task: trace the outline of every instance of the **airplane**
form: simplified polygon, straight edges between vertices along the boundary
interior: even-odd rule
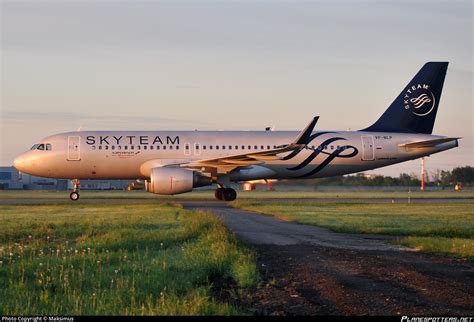
[[[74,201],[79,200],[80,179],[144,179],[146,191],[160,195],[174,195],[192,191],[194,188],[218,184],[214,194],[217,200],[231,201],[236,199],[237,193],[231,186],[231,182],[265,179],[308,179],[342,175],[374,169],[419,158],[457,147],[459,137],[431,135],[449,62],[428,62],[417,73],[378,120],[367,128],[356,131],[314,131],[319,117],[315,116],[302,131],[85,131],[61,133],[44,138],[14,160],[14,167],[22,172],[43,177],[72,179],[74,184],[69,198]]]

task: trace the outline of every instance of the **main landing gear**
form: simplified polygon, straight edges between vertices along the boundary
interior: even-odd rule
[[[226,188],[220,187],[215,190],[215,195],[216,199],[226,201],[232,201],[236,199],[237,195],[236,191],[235,190],[231,188]]]
[[[74,179],[76,180],[72,180],[73,186],[73,190],[70,194],[70,199],[73,201],[77,201],[79,199],[80,195],[79,196],[80,180],[78,179]]]

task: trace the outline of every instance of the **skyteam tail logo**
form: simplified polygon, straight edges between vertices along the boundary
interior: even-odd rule
[[[409,87],[406,92],[404,96],[404,108],[407,110],[411,109],[411,111],[414,115],[421,116],[425,116],[429,114],[433,111],[435,104],[435,97],[429,88],[430,88],[430,85],[424,84],[417,84]]]

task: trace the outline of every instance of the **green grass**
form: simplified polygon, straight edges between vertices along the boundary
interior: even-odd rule
[[[402,204],[398,203],[392,204],[347,203],[295,202],[290,203],[272,202],[242,201],[236,200],[232,206],[258,212],[277,216],[285,220],[292,220],[300,223],[314,225],[327,228],[339,232],[353,232],[375,234],[383,234],[409,237],[400,239],[398,243],[410,247],[429,252],[437,252],[451,254],[462,257],[474,258],[474,208],[472,203],[434,203]]]
[[[237,308],[212,297],[211,287],[215,279],[234,279],[241,290],[253,286],[258,282],[258,272],[251,252],[238,243],[215,216],[205,213],[191,212],[165,203],[127,204],[92,204],[17,205],[0,206],[0,315],[187,315],[225,315],[242,313]]]
[[[474,259],[474,239],[470,238],[456,238],[434,237],[420,237],[410,236],[401,240],[397,243],[405,246],[423,251],[434,253],[439,253],[452,254],[458,257]]]
[[[405,199],[409,196],[414,199],[435,198],[461,198],[474,199],[474,190],[452,191],[454,190],[434,191],[428,191],[422,192],[418,190],[414,190],[410,192],[390,191],[358,191],[356,186],[355,190],[347,191],[238,191],[238,199],[249,199],[272,198],[278,199],[293,198],[313,198],[317,199],[328,198],[371,198],[378,199],[382,198],[397,199],[401,198]],[[174,200],[186,198],[197,199],[214,199],[214,190],[200,191],[196,191],[174,196],[162,196],[146,192],[142,190],[134,191],[103,191],[83,190],[81,193],[81,199],[125,199]],[[19,190],[0,190],[0,199],[47,199],[52,198],[65,199],[69,199],[69,191],[53,191],[31,190],[27,191]]]

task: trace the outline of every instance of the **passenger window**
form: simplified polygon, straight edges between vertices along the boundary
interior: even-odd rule
[[[230,151],[232,148],[232,146],[230,145],[228,147]]]
[[[179,150],[179,145],[177,145],[176,148],[176,150]]]
[[[143,150],[147,150],[147,146],[145,144],[143,147]]]
[[[238,145],[235,145],[235,149],[238,150]]]
[[[115,150],[115,146],[111,146],[111,149],[114,150]]]
[[[166,150],[166,146],[161,147],[164,149],[162,150]]]
[[[129,149],[134,150],[134,146],[133,145],[129,147],[131,148]]]
[[[203,145],[203,150],[206,150],[206,145]]]
[[[124,146],[124,150],[128,150],[128,146],[126,146],[128,145]]]
[[[242,144],[241,149],[244,150],[245,148],[244,144],[243,146]]]
[[[156,150],[160,150],[160,146],[156,146]]]
[[[251,146],[249,144],[248,146],[248,150],[251,150]]]
[[[153,150],[155,148],[152,146],[150,146],[150,150]]]
[[[255,144],[254,149],[257,150],[258,148],[257,144],[256,146]]]
[[[220,149],[219,148],[218,144],[217,146],[216,144],[216,150]]]
[[[264,146],[262,144],[261,147],[262,151],[264,148]]]
[[[212,144],[211,146],[210,144],[209,149],[212,150],[213,148]]]
[[[225,150],[225,145],[224,146],[223,144],[222,149]]]

